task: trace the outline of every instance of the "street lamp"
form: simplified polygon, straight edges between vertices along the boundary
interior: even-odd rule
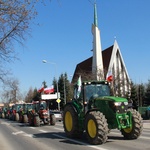
[[[47,63],[55,65],[55,72],[56,76],[55,74],[56,81],[57,93],[57,101],[59,99],[58,92],[59,94],[58,86],[57,73],[57,67],[56,63],[47,61],[48,60],[42,60],[43,63]],[[60,110],[60,103],[58,101],[58,110]]]
[[[66,76],[63,76],[64,86],[64,102],[66,105],[66,85],[65,80],[66,82],[65,77]]]

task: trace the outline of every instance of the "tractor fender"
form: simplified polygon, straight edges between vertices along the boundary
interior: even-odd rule
[[[73,108],[76,113],[77,111],[77,110],[74,104],[72,103],[74,102],[68,102],[65,106],[64,108],[69,105]]]
[[[99,111],[99,109],[95,108],[88,110],[85,115],[85,117],[86,119],[86,115],[93,111]]]

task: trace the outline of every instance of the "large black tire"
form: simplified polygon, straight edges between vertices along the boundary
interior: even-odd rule
[[[27,114],[24,114],[23,117],[23,123],[28,123],[28,119]]]
[[[64,130],[67,136],[67,137],[72,138],[80,138],[82,136],[83,132],[84,131],[79,130],[78,114],[77,113],[74,108],[71,104],[67,105],[66,105],[64,109],[63,116],[63,122]]]
[[[39,127],[40,125],[40,119],[38,115],[35,115],[34,118],[34,125],[35,127]]]
[[[21,113],[19,116],[19,122],[22,123],[23,123],[23,115]]]
[[[15,121],[15,115],[13,114],[11,114],[11,118],[10,119],[14,121]]]
[[[91,111],[93,112],[88,112],[90,113],[86,115],[85,121],[85,125],[86,135],[88,140],[90,144],[96,145],[98,144],[102,144],[106,142],[108,138],[108,131],[109,131],[108,127],[107,120],[103,114],[101,112],[97,111]]]
[[[125,139],[132,140],[132,139],[136,139],[140,136],[143,129],[143,120],[139,112],[134,109],[128,109],[128,111],[130,111],[132,115],[132,123],[131,121],[132,125],[130,128],[122,129],[121,128],[121,132]]]
[[[54,114],[51,114],[50,117],[50,125],[55,125],[56,123],[56,118]]]
[[[3,112],[1,115],[1,118],[5,119],[5,114]]]
[[[15,121],[19,121],[19,114],[17,112],[15,115]]]
[[[30,113],[28,116],[28,121],[30,126],[33,126],[34,124],[34,118]]]

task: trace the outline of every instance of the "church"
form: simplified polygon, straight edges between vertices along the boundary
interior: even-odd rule
[[[76,83],[78,79],[79,76],[81,76],[82,81],[87,80],[109,80],[112,91],[114,96],[120,96],[124,97],[128,95],[129,97],[130,89],[130,84],[131,82],[126,68],[125,63],[122,56],[117,40],[114,41],[114,44],[103,50],[102,51],[101,44],[100,31],[98,27],[97,12],[96,4],[94,4],[94,22],[92,25],[93,42],[93,46],[92,53],[93,51],[93,56],[84,60],[76,65],[76,66],[72,80],[72,83]]]

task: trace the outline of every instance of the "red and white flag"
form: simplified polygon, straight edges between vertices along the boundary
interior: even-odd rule
[[[111,69],[110,71],[108,71],[106,76],[106,80],[109,82],[113,81],[113,77]]]
[[[54,92],[54,86],[53,85],[50,87],[48,87],[44,89],[44,94],[49,94]]]
[[[44,91],[44,87],[42,87],[37,91],[40,93],[42,93]]]

